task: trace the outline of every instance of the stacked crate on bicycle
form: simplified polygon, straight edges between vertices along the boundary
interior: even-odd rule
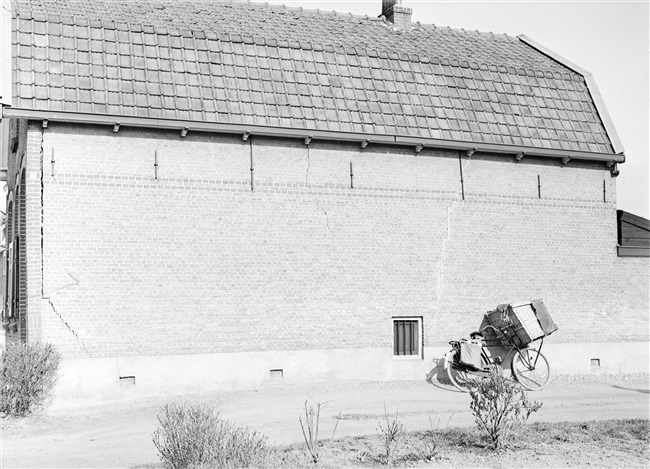
[[[533,341],[546,336],[557,330],[557,326],[551,317],[542,300],[535,300],[531,302],[499,305],[496,310],[486,313],[481,327],[488,345],[491,341],[494,345],[498,344],[511,343],[519,347],[525,346]],[[493,328],[499,331],[490,330]],[[488,325],[493,327],[484,327]]]

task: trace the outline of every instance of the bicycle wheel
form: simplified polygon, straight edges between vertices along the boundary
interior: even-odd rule
[[[479,377],[471,372],[467,371],[463,368],[457,365],[458,361],[457,356],[459,352],[457,350],[453,350],[446,356],[446,368],[449,379],[456,388],[462,392],[469,392],[471,388],[475,387],[475,382]]]
[[[550,367],[546,358],[542,353],[534,349],[524,349],[517,351],[512,360],[511,368],[513,375],[520,384],[525,388],[532,391],[540,390],[548,384],[551,376],[550,371]]]

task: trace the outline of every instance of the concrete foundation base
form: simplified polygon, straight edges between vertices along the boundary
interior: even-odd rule
[[[332,381],[379,381],[424,379],[433,372],[442,370],[445,355],[450,347],[430,347],[425,349],[424,357],[394,357],[391,349],[380,348],[368,349],[329,349],[304,351],[258,352],[227,354],[200,354],[114,357],[63,360],[53,406],[74,406],[128,398],[257,388],[262,387]],[[648,342],[622,343],[544,344],[543,349],[554,374],[628,373],[648,372],[650,364]]]

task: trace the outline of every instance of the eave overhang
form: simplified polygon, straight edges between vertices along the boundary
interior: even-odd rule
[[[517,38],[531,47],[584,77],[587,87],[592,98],[597,111],[609,138],[613,149],[616,154],[624,154],[624,149],[613,122],[608,112],[601,94],[591,73],[583,68],[577,65],[538,43],[532,39],[524,35],[518,35]],[[624,159],[618,162],[624,162]]]
[[[446,149],[467,152],[482,152],[513,156],[518,161],[527,156],[552,158],[568,161],[572,159],[605,163],[610,167],[625,161],[624,155],[617,154],[551,149],[513,145],[402,136],[328,131],[223,123],[143,117],[107,115],[27,109],[4,107],[2,117],[19,118],[43,122],[45,128],[49,122],[56,122],[101,125],[111,126],[115,132],[124,127],[176,130],[185,135],[189,132],[204,132],[294,138],[314,140],[357,142],[365,148],[369,143],[408,146],[421,149],[425,148]]]

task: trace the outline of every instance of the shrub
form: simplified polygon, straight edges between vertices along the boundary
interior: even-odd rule
[[[0,359],[0,411],[9,415],[22,416],[46,407],[50,403],[57,380],[60,357],[58,353],[51,344],[39,343],[18,343],[16,344],[8,344],[2,351],[2,355]]]
[[[519,383],[505,378],[497,370],[492,370],[488,378],[477,381],[476,387],[469,391],[472,399],[470,406],[480,431],[486,432],[490,446],[494,449],[505,447],[510,439],[519,432],[531,414],[541,408],[542,404],[535,401],[529,401],[526,393]]]
[[[210,408],[200,404],[189,404],[173,403],[164,406],[158,416],[160,427],[153,432],[153,441],[165,466],[172,469],[208,467],[233,468],[276,466],[278,461],[269,462],[274,456],[272,449],[267,446],[267,437],[249,429],[233,426]]]
[[[386,465],[391,464],[392,459],[399,449],[405,434],[405,427],[399,419],[399,412],[397,409],[395,416],[393,418],[387,411],[384,404],[384,423],[379,422],[379,432],[382,439],[382,443],[384,447],[384,462]]]

